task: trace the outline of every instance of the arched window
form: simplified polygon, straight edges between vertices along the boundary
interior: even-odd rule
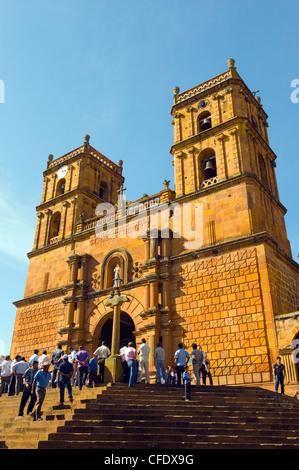
[[[266,165],[263,157],[261,156],[263,155],[259,155],[259,159],[258,157],[259,163],[260,177],[263,183],[268,187],[269,187],[268,177],[267,172]]]
[[[99,191],[99,196],[102,200],[107,201],[108,199],[108,186],[106,182],[102,181],[100,184]]]
[[[217,175],[217,171],[216,158],[214,150],[212,148],[208,148],[204,150],[199,154],[198,167],[198,175],[200,182],[201,183],[207,180],[209,180],[216,177]]]
[[[51,219],[49,231],[49,243],[53,242],[53,238],[54,240],[59,235],[61,219],[61,215],[60,212],[57,212],[53,214]]]
[[[120,277],[122,280],[122,285],[127,283],[131,279],[132,267],[133,266],[132,259],[130,255],[125,248],[119,248],[113,250],[106,255],[102,263],[101,270],[101,277],[102,281],[101,284],[103,289],[113,288],[113,281],[115,273],[114,269],[118,265],[120,269],[119,272]]]
[[[64,178],[60,180],[59,181],[57,185],[56,193],[56,197],[57,196],[61,195],[65,193],[65,183],[66,183]]]
[[[201,132],[211,128],[212,126],[211,116],[210,112],[206,111],[205,111],[199,115],[198,118],[198,132]]]

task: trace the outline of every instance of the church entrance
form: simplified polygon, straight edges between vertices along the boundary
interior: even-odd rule
[[[120,347],[122,347],[124,343],[133,342],[135,343],[135,337],[133,333],[135,330],[135,326],[133,321],[129,315],[125,312],[121,310],[120,321]],[[99,343],[100,345],[104,340],[111,351],[112,330],[113,322],[113,315],[107,319],[102,328],[100,334]]]

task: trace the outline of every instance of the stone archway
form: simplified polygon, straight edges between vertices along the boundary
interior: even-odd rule
[[[96,349],[101,338],[101,332],[106,322],[109,321],[112,323],[113,310],[105,305],[106,297],[104,299],[100,299],[93,307],[85,322],[85,326],[92,346],[92,352]],[[140,330],[143,320],[141,315],[144,311],[144,307],[138,299],[131,295],[124,294],[129,298],[129,302],[123,305],[121,320],[123,324],[128,323],[130,324],[133,332],[133,325],[136,332]],[[106,326],[107,330],[109,330],[109,322]],[[122,335],[125,335],[124,330]]]
[[[127,344],[131,341],[135,343],[135,334],[134,336],[135,326],[134,322],[131,318],[125,311],[121,311],[120,318],[120,346]],[[111,351],[112,328],[113,326],[113,318],[114,317],[110,316],[101,327],[98,337],[98,345],[100,345],[104,340]],[[95,332],[95,341],[97,335]]]

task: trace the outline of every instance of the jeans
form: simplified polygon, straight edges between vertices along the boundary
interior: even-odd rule
[[[143,369],[144,367],[146,378],[146,383],[150,383],[149,366],[149,361],[146,361],[141,359],[139,362],[139,367],[141,371],[141,377],[140,382],[142,378],[142,375]]]
[[[203,364],[200,369],[199,371],[199,375],[201,371],[202,373],[203,384],[206,385],[206,379],[207,375],[209,377],[209,381],[211,386],[213,385],[213,381],[212,378],[211,373],[207,371],[204,364]]]
[[[184,383],[185,391],[185,400],[191,400],[191,382],[189,381]]]
[[[164,362],[164,360],[158,359],[156,359],[155,365],[156,369],[157,379],[157,383],[161,383],[161,377],[167,384],[167,375],[165,371]]]
[[[56,388],[57,384],[57,380],[56,382],[58,371],[58,367],[53,367],[51,382],[51,386],[52,388]]]
[[[71,399],[72,399],[72,388],[70,380],[66,381],[65,380],[61,380],[59,381],[60,395],[60,403],[64,403],[64,398],[65,388],[67,388],[68,392],[68,398]]]
[[[29,398],[30,398],[30,401],[27,410],[27,415],[29,415],[32,411],[36,402],[37,397],[36,396],[35,394],[31,394],[32,389],[31,385],[30,388],[25,387],[23,392],[19,409],[19,416],[23,416],[24,412],[24,409]]]
[[[83,385],[85,385],[85,383],[88,373],[88,367],[82,366],[80,367],[78,367],[78,385],[80,390],[81,390]]]
[[[276,375],[275,378],[275,392],[278,392],[279,385],[280,383],[281,390],[281,394],[284,394],[284,377],[281,377]]]
[[[134,384],[136,380],[137,370],[137,361],[135,360],[129,360],[127,363],[130,370],[129,385],[131,388]]]
[[[92,387],[94,382],[95,386],[98,382],[97,377],[97,370],[91,370],[93,371],[89,371],[88,384],[89,387]]]
[[[127,362],[125,361],[123,361],[122,364],[123,364],[124,376],[124,381],[125,383],[129,383],[130,371],[130,369]]]
[[[200,384],[199,366],[199,365],[197,362],[197,364],[193,364],[193,372],[196,382],[196,386],[199,386]]]
[[[99,383],[104,383],[104,379],[105,365],[105,358],[100,358],[98,362],[99,368]]]
[[[176,367],[177,371],[177,386],[181,386],[182,384],[182,375],[184,371],[184,366],[177,365]]]

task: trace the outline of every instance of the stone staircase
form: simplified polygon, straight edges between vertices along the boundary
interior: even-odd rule
[[[75,449],[183,449],[222,448],[234,449],[279,448],[299,448],[299,401],[293,398],[284,397],[271,391],[256,387],[236,386],[202,386],[198,389],[192,386],[192,398],[190,402],[184,401],[184,389],[170,386],[137,384],[131,388],[124,384],[107,384],[91,389],[84,387],[82,391],[73,388],[74,402],[59,406],[59,390],[48,390],[43,407],[43,421],[35,422],[29,417],[17,417],[21,397],[9,397],[3,394],[0,400],[0,447],[11,449]]]
[[[299,448],[299,401],[289,397],[284,397],[271,391],[256,387],[236,386],[202,386],[197,389],[192,386],[192,398],[190,402],[184,401],[184,389],[170,386],[137,384],[131,388],[124,384],[113,384],[101,390],[101,394],[85,400],[85,406],[75,407],[72,416],[65,416],[64,421],[54,429],[50,429],[47,438],[40,434],[38,448],[43,449],[201,449],[213,448],[238,449],[255,449],[259,448],[272,449],[288,448],[292,449]]]
[[[92,388],[83,387],[82,391],[79,391],[77,387],[73,387],[73,396],[74,400],[71,404],[67,397],[67,390],[65,393],[65,404],[60,406],[59,402],[60,398],[58,389],[48,389],[42,409],[42,421],[33,422],[32,417],[26,415],[27,408],[29,401],[28,401],[24,411],[24,417],[18,417],[19,406],[21,399],[21,395],[8,397],[5,393],[0,398],[0,448],[17,449],[37,449],[39,441],[48,439],[49,433],[55,433],[58,426],[62,425],[66,419],[71,420],[75,409],[85,408],[85,402],[89,402],[89,400],[95,400],[109,385],[105,384]]]

